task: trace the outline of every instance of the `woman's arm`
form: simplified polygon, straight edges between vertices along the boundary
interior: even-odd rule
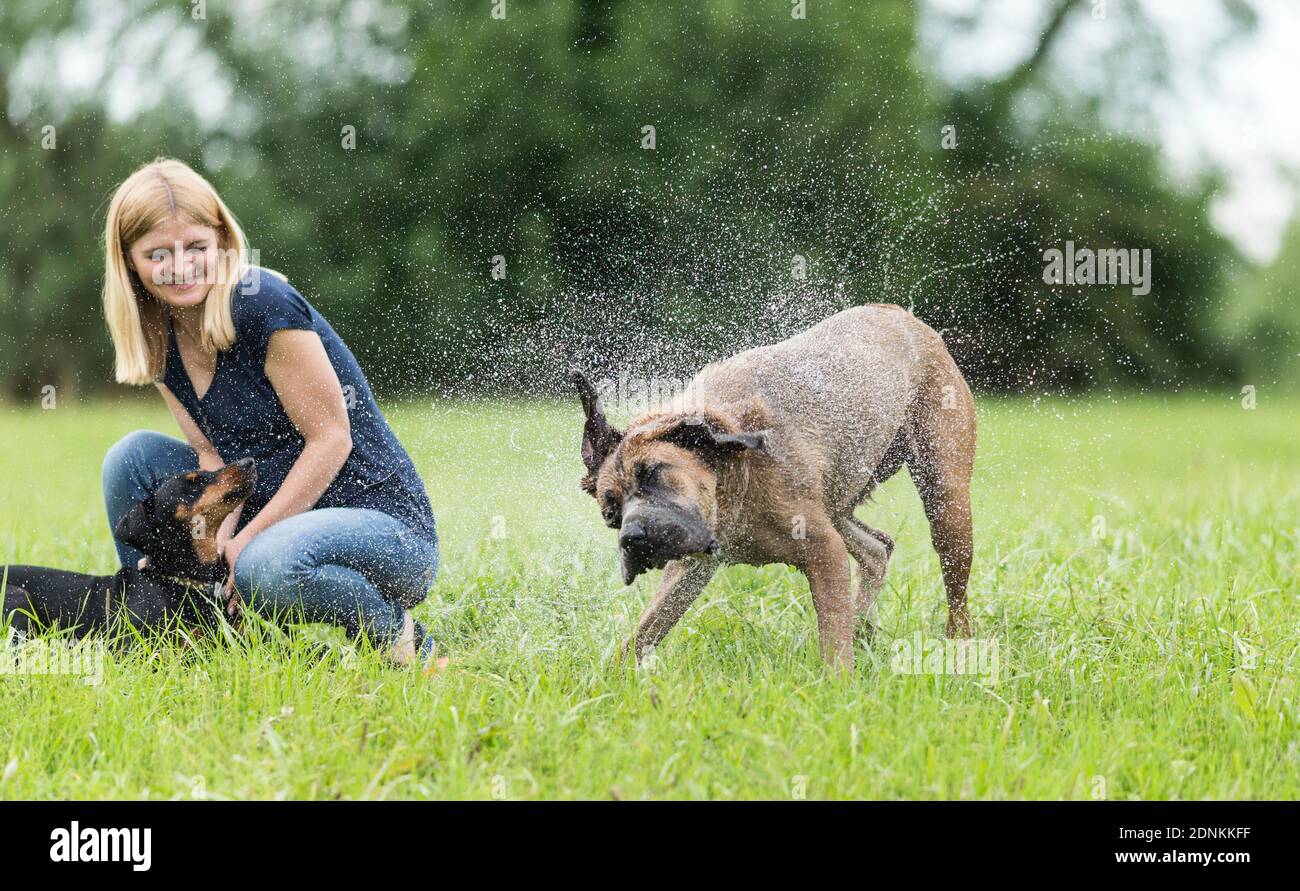
[[[209,440],[202,432],[184,407],[163,383],[155,383],[157,388],[183,434],[187,442],[197,455],[199,468],[205,470],[214,470],[223,466],[223,460]]]
[[[287,415],[305,440],[304,448],[276,493],[258,514],[226,544],[224,552],[232,570],[242,548],[262,531],[280,521],[312,508],[342,468],[352,449],[350,424],[340,383],[318,334],[311,330],[283,329],[272,334],[268,345],[265,372]]]

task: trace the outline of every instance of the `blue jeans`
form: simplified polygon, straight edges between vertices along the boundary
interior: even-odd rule
[[[425,600],[439,565],[438,542],[424,539],[395,518],[373,509],[329,507],[310,510],[283,520],[260,533],[241,552],[235,567],[235,583],[249,607],[280,621],[294,620],[339,625],[352,637],[365,636],[378,647],[393,643],[403,629],[404,611]],[[103,486],[110,531],[133,504],[145,498],[169,477],[197,468],[197,455],[184,441],[143,429],[127,435],[108,450],[103,464]],[[142,553],[114,539],[123,566],[135,566]],[[417,627],[417,647],[426,651],[431,644]]]

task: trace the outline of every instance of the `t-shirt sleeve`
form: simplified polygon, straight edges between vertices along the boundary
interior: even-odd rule
[[[255,354],[264,360],[271,336],[277,331],[286,329],[303,330],[314,330],[315,326],[310,305],[295,288],[272,273],[262,270],[241,285],[234,308],[237,338],[248,338]]]

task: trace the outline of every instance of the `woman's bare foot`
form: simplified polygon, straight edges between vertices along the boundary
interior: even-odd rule
[[[388,657],[397,665],[403,667],[408,667],[416,664],[416,651],[414,637],[414,621],[412,615],[408,609],[403,616],[403,627],[397,639],[393,644]]]
[[[426,636],[423,627],[414,621],[412,614],[408,611],[404,611],[402,631],[390,650],[390,659],[397,665],[403,667],[420,667],[425,677],[431,677],[442,672],[449,664],[449,658],[436,656],[436,649],[430,640],[426,654],[425,640],[416,640],[417,632],[422,639]]]

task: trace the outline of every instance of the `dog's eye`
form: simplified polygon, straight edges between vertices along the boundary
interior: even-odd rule
[[[602,507],[602,516],[606,524],[612,528],[617,528],[621,522],[621,505],[612,502]]]
[[[639,466],[636,473],[636,480],[638,488],[647,488],[655,483],[664,464],[657,462],[653,463],[645,464]]]

